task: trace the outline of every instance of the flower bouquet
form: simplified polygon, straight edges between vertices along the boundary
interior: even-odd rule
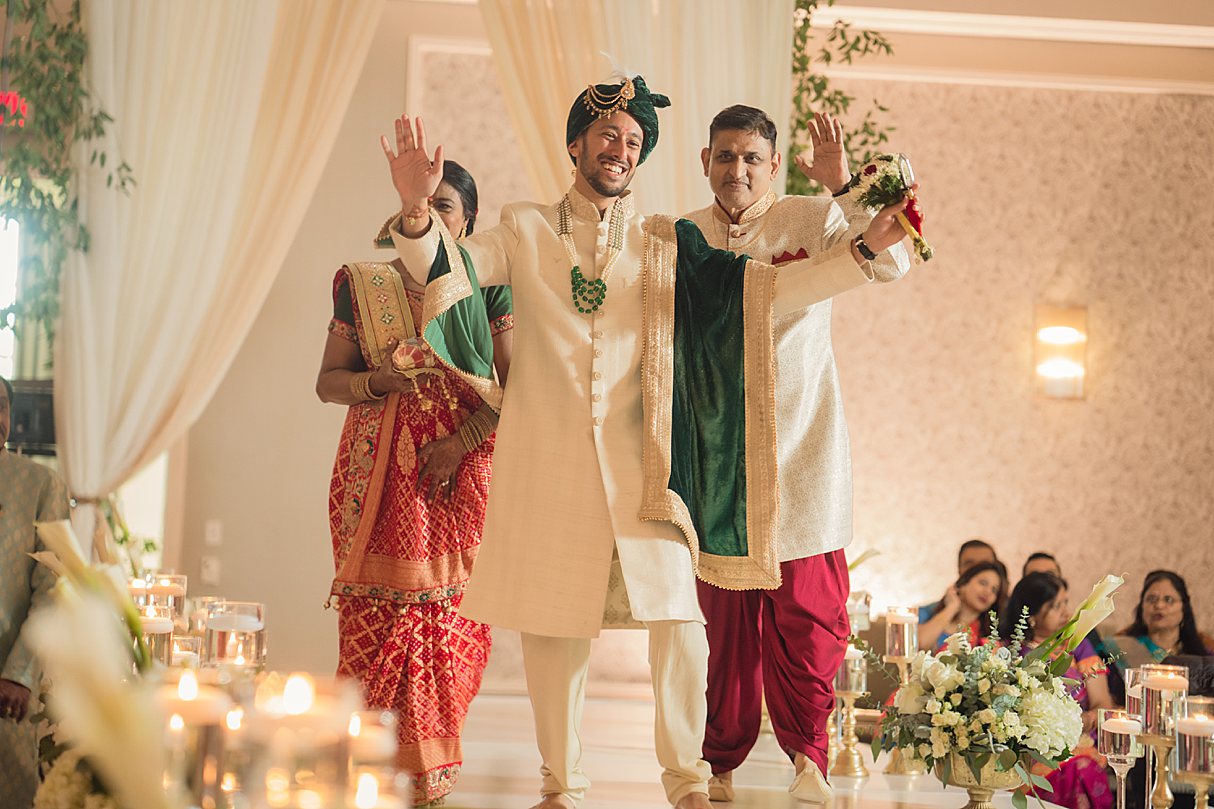
[[[1049,792],[1053,789],[1045,778],[1028,770],[1034,760],[1052,770],[1068,757],[1082,734],[1082,709],[1068,690],[1076,684],[1062,675],[1071,667],[1071,653],[1088,632],[1113,611],[1111,595],[1124,581],[1108,575],[1081,604],[1072,618],[1037,648],[1021,656],[1028,616],[1022,616],[1012,637],[1004,644],[994,635],[980,646],[971,645],[967,632],[950,635],[944,650],[936,655],[921,651],[911,660],[909,682],[897,691],[873,744],[873,751],[897,748],[907,759],[919,759],[935,769],[942,782],[971,787],[971,805],[982,805],[975,792],[986,792],[1019,784]],[[1020,809],[1028,805],[1025,793],[1014,794],[1013,803]]]
[[[911,187],[914,183],[914,175],[907,156],[900,154],[879,154],[855,175],[857,202],[875,213],[883,207],[900,202],[907,194],[911,198],[906,208],[897,215],[897,219],[912,240],[917,262],[932,259],[933,250],[923,237],[923,213],[917,197]]]

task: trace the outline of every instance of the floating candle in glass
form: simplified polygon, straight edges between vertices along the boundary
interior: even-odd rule
[[[912,607],[889,607],[886,614],[886,649],[885,656],[886,660],[892,660],[907,659],[916,653],[918,644],[918,619],[917,610]]]

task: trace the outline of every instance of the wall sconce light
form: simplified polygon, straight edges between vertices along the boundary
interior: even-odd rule
[[[1034,352],[1036,387],[1037,393],[1054,398],[1083,398],[1086,370],[1087,312],[1085,307],[1069,308],[1037,304],[1035,320],[1035,348]]]

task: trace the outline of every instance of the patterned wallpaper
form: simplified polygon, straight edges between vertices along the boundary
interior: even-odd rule
[[[938,257],[897,284],[854,291],[837,300],[833,328],[854,452],[855,553],[872,546],[883,553],[853,573],[854,587],[871,590],[876,605],[932,601],[953,578],[956,545],[972,535],[986,536],[1015,571],[1032,550],[1056,553],[1078,600],[1105,571],[1129,574],[1115,625],[1124,624],[1148,569],[1175,568],[1189,579],[1201,626],[1214,630],[1214,337],[1214,268],[1210,252],[1199,251],[1214,232],[1214,210],[1203,191],[1214,186],[1210,134],[1214,129],[1214,98],[949,85],[851,81],[845,84],[861,98],[876,97],[891,107],[895,148],[911,155],[922,181],[928,233]],[[449,155],[469,166],[494,204],[530,195],[489,57],[438,54],[427,61],[425,110],[431,119],[460,122],[444,139]],[[1090,336],[1085,400],[1046,400],[1033,394],[1032,329],[1036,302],[1087,306]],[[645,679],[643,635],[611,632],[595,649],[597,659],[628,649],[632,663],[617,679]],[[517,675],[516,641],[499,636],[489,680]]]
[[[835,307],[834,333],[851,429],[855,467],[855,548],[876,547],[885,553],[855,573],[855,582],[886,602],[921,602],[937,595],[955,569],[955,546],[971,535],[986,536],[1015,568],[1035,549],[1055,552],[1079,599],[1105,571],[1129,574],[1115,625],[1127,621],[1147,570],[1167,566],[1187,576],[1202,626],[1214,629],[1214,270],[1210,252],[1200,250],[1214,227],[1214,212],[1201,191],[1214,183],[1211,144],[1214,98],[900,83],[848,84],[859,97],[875,96],[890,104],[896,148],[911,155],[923,183],[928,232],[938,257],[898,284],[842,297]],[[1032,318],[1037,302],[1086,306],[1090,317],[1086,400],[1043,400],[1032,393]]]

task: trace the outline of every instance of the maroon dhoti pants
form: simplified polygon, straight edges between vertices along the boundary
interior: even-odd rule
[[[706,618],[709,647],[707,700],[708,713],[703,755],[715,774],[732,771],[744,761],[758,737],[761,720],[761,699],[765,698],[778,744],[791,757],[803,752],[827,774],[827,719],[834,706],[833,678],[842,661],[849,632],[846,602],[849,591],[849,576],[843,550],[781,563],[782,586],[774,590],[729,591],[698,581],[699,599]]]

